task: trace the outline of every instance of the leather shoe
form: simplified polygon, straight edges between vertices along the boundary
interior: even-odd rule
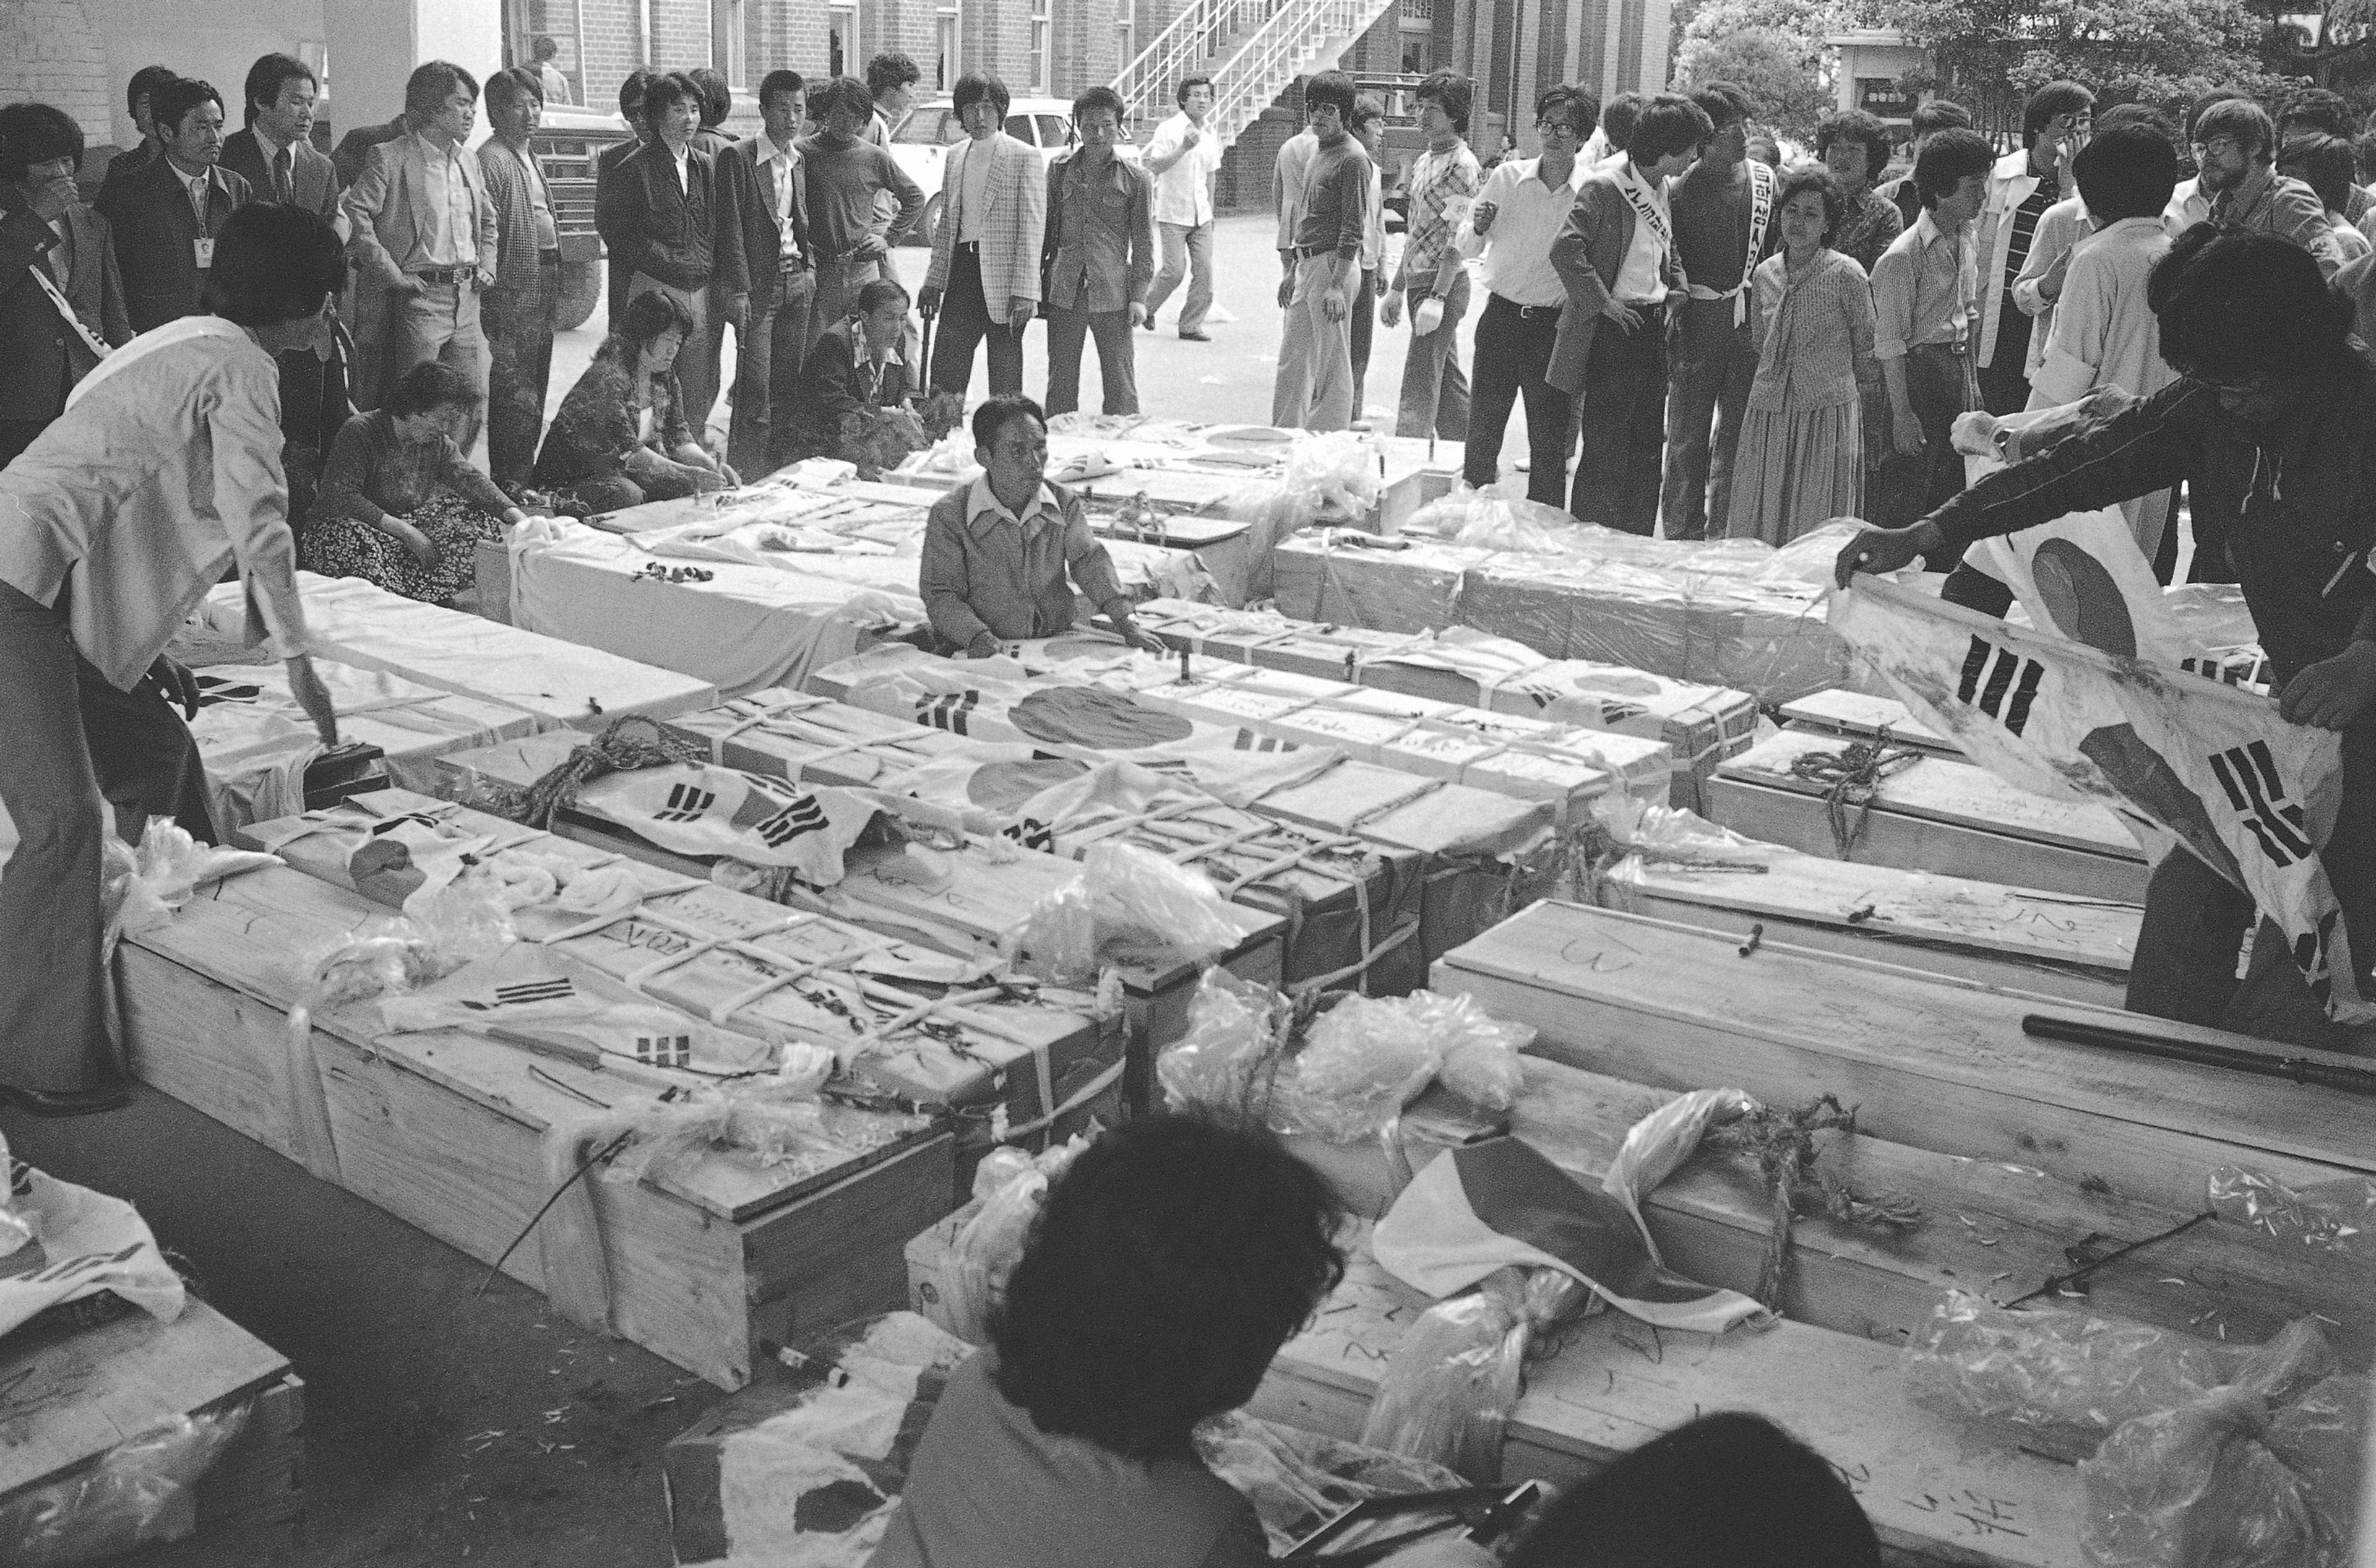
[[[1178,335],[1182,340],[1200,342],[1208,342],[1212,340],[1208,334],[1201,330],[1187,331],[1183,330]]]
[[[0,1098],[34,1117],[61,1118],[101,1113],[124,1108],[132,1099],[128,1084],[120,1083],[71,1091],[43,1091],[0,1085]]]

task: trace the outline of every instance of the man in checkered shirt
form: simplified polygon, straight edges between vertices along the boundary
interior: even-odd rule
[[[1484,176],[1466,139],[1473,89],[1467,77],[1442,69],[1424,77],[1414,96],[1418,123],[1430,144],[1409,171],[1407,241],[1401,268],[1389,285],[1383,306],[1384,320],[1390,328],[1400,320],[1407,293],[1412,296],[1413,325],[1403,377],[1396,435],[1466,441],[1469,416],[1469,386],[1455,352],[1457,332],[1469,303],[1469,279],[1452,241],[1480,191]]]

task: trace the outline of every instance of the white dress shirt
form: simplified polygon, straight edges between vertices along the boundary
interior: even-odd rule
[[[1565,303],[1566,288],[1550,261],[1550,250],[1565,224],[1586,168],[1579,159],[1565,183],[1550,186],[1538,174],[1541,160],[1510,159],[1497,165],[1489,174],[1475,205],[1491,204],[1497,211],[1488,233],[1480,237],[1475,231],[1473,214],[1461,223],[1453,246],[1464,257],[1483,256],[1483,279],[1488,291],[1520,305],[1547,306]]]
[[[1210,182],[1223,157],[1218,138],[1210,129],[1201,129],[1197,144],[1185,149],[1176,161],[1154,177],[1153,215],[1154,221],[1195,228],[1214,220]],[[1145,156],[1150,162],[1180,148],[1194,124],[1183,111],[1167,119],[1156,131]]]
[[[772,182],[774,208],[779,233],[779,257],[782,267],[792,268],[800,259],[799,244],[791,217],[793,183],[800,158],[791,145],[779,147],[763,131],[760,135],[759,165]]]
[[[1671,246],[1672,219],[1664,182],[1642,178],[1630,160],[1613,173],[1620,184],[1627,186],[1664,220],[1664,231],[1641,218],[1638,205],[1629,246],[1610,292],[1615,299],[1628,305],[1660,303],[1669,292],[1664,279],[1664,265]]]

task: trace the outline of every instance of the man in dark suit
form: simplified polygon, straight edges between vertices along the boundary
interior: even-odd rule
[[[292,55],[275,53],[263,56],[250,68],[244,90],[246,127],[224,138],[220,166],[245,178],[257,199],[299,206],[339,226],[340,182],[331,160],[311,145],[318,89],[314,71]]]
[[[614,179],[618,166],[649,138],[644,114],[645,97],[657,73],[639,67],[624,79],[618,92],[618,107],[629,128],[629,137],[604,148],[596,158],[597,231],[612,255],[606,276],[608,319],[614,324],[621,319],[626,303],[630,272],[615,259],[618,243],[602,226],[603,192]]]
[[[71,386],[99,362],[102,350],[128,341],[133,335],[105,220],[77,199],[75,179],[84,150],[84,136],[72,117],[48,104],[25,102],[0,109],[0,361],[11,373],[0,381],[0,467],[14,459],[62,410]]]
[[[781,431],[774,410],[787,400],[802,369],[815,285],[807,216],[805,182],[795,143],[802,126],[805,84],[798,73],[781,69],[769,73],[758,89],[764,125],[760,135],[732,146],[719,160],[722,198],[729,209],[725,230],[741,235],[750,286],[737,328],[738,356],[729,446],[729,463],[747,482],[772,470],[771,431]],[[724,303],[730,320],[738,307],[731,298]],[[713,323],[712,332],[722,339],[722,324]]]
[[[164,155],[148,169],[102,190],[97,206],[108,220],[133,328],[139,333],[203,309],[203,291],[217,236],[233,211],[252,199],[247,181],[219,167],[224,113],[220,94],[204,81],[179,79],[158,89],[150,100],[159,131],[165,136]]]
[[[167,66],[153,65],[135,72],[127,88],[127,106],[140,137],[134,146],[117,154],[106,166],[101,190],[151,165],[161,156],[161,136],[157,132],[149,106],[155,89],[177,78],[177,74]]]

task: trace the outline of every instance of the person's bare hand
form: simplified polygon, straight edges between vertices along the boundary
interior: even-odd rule
[[[1183,148],[1193,148],[1200,144],[1202,137],[1202,131],[1193,125],[1185,131],[1182,143]]]
[[[440,562],[441,554],[436,544],[416,527],[398,519],[391,518],[387,529],[415,563],[424,569],[434,568]]]
[[[1915,559],[1938,553],[1942,547],[1934,527],[1927,522],[1902,529],[1864,528],[1844,546],[1835,560],[1835,577],[1839,587],[1849,587],[1851,577],[1859,572],[1885,575],[1909,565]],[[1831,521],[1858,522],[1852,518],[1835,518]]]
[[[1350,313],[1350,302],[1344,293],[1332,290],[1323,295],[1321,302],[1324,317],[1332,322],[1348,319]]]
[[[1143,327],[1148,319],[1146,307],[1143,301],[1133,301],[1129,307],[1129,325],[1134,327]]]
[[[183,708],[187,718],[194,720],[197,716],[200,705],[200,695],[196,677],[190,670],[166,656],[160,655],[147,673],[147,677],[169,702]]]
[[[942,289],[926,284],[920,291],[917,297],[918,309],[926,318],[936,315],[940,308],[943,296]]]
[[[77,202],[79,192],[72,175],[61,175],[45,183],[32,192],[32,210],[44,220],[53,222],[62,218]]]
[[[1892,435],[1895,448],[1898,455],[1909,457],[1919,457],[1925,450],[1926,442],[1919,419],[1909,412],[1899,412],[1893,415]]]
[[[850,248],[848,254],[854,260],[878,259],[887,255],[887,245],[880,235],[869,233],[861,237]]]
[[[747,293],[735,293],[728,296],[724,307],[724,315],[727,321],[740,332],[747,328],[750,317],[750,301]]]
[[[1390,291],[1384,295],[1380,307],[1380,321],[1390,329],[1399,326],[1403,315],[1404,296],[1400,291]]]
[[[2280,697],[2280,714],[2288,722],[2333,730],[2345,728],[2376,711],[2376,643],[2360,641],[2352,643],[2344,653],[2308,666],[2287,683]]]
[[[1296,277],[1290,273],[1282,279],[1277,291],[1277,303],[1282,310],[1292,305],[1296,286]]]
[[[1498,203],[1481,200],[1475,203],[1471,210],[1470,224],[1473,232],[1481,238],[1488,234],[1498,213]]]
[[[1629,337],[1640,330],[1644,324],[1644,317],[1641,312],[1618,301],[1612,297],[1605,304],[1601,314],[1624,335]]]

